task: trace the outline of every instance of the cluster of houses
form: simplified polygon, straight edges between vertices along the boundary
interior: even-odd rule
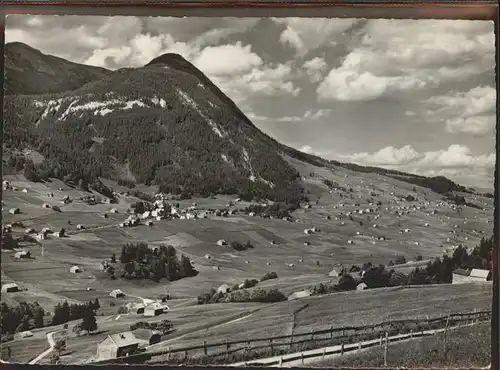
[[[462,269],[458,269],[452,272],[452,284],[477,283],[485,283],[483,282],[491,281],[492,277],[492,273],[490,270],[478,269],[467,269],[469,270]]]
[[[161,342],[161,333],[156,330],[139,328],[133,331],[128,331],[120,333],[106,335],[108,336],[97,345],[96,358],[98,361],[115,359],[116,358],[130,356],[139,353],[143,347],[152,345]]]

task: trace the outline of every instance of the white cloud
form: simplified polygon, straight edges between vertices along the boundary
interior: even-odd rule
[[[400,148],[389,146],[372,153],[364,152],[341,156],[343,161],[356,163],[361,165],[378,166],[422,175],[431,176],[443,175],[444,176],[457,177],[472,173],[488,178],[492,178],[495,165],[495,153],[478,155],[475,156],[468,147],[460,145],[454,144],[443,150],[423,152],[419,152],[409,145],[404,146]]]
[[[302,67],[312,82],[315,83],[320,82],[323,77],[324,73],[328,66],[324,59],[319,57],[316,57],[312,59],[305,62]]]
[[[251,46],[249,45],[243,46],[240,41],[233,45],[224,45],[204,48],[196,58],[194,62],[201,70],[210,75],[234,75],[244,73],[249,71],[256,67],[260,67],[263,63],[263,60],[256,54],[251,51]]]
[[[303,115],[291,116],[272,117],[257,115],[251,111],[247,116],[251,119],[264,121],[287,122],[301,122],[308,123],[308,122],[320,120],[329,116],[332,110],[328,109],[318,109],[316,110],[307,110]]]
[[[324,45],[333,43],[339,40],[343,33],[351,28],[356,23],[360,21],[356,19],[346,19],[296,18],[273,18],[274,22],[280,25],[285,25],[285,28],[280,35],[280,42],[295,49],[297,56],[302,57],[306,55],[309,51],[314,50]]]
[[[491,134],[495,127],[496,90],[490,86],[479,86],[465,92],[459,92],[433,97],[425,101],[424,104],[429,107],[427,114],[428,121],[432,123],[438,123],[445,122],[447,132],[467,134],[478,136]]]
[[[305,153],[310,154],[313,152],[313,148],[311,146],[307,145],[303,146],[299,149],[300,151]]]
[[[373,100],[387,94],[393,94],[408,90],[421,89],[425,87],[433,87],[445,82],[462,81],[494,69],[494,42],[493,23],[480,21],[440,20],[370,20],[360,32],[361,37],[354,38],[350,45],[350,51],[340,67],[333,68],[317,89],[318,97],[322,100]]]

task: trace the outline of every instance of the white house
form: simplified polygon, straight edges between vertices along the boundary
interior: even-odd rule
[[[223,246],[227,245],[227,242],[225,240],[221,239],[217,241],[217,245],[219,246]]]
[[[76,266],[72,266],[70,269],[70,272],[75,274],[78,273],[82,272],[83,271],[80,267],[75,265]]]
[[[2,293],[15,292],[19,291],[20,290],[18,285],[14,283],[8,283],[3,285],[2,284],[1,291]]]
[[[115,289],[109,293],[110,296],[116,298],[123,297],[126,295],[119,289]]]

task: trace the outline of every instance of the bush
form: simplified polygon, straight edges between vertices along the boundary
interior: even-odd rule
[[[118,314],[126,314],[128,311],[126,307],[122,306],[118,308]]]
[[[401,264],[405,264],[406,262],[406,258],[404,256],[400,255],[399,255],[397,256],[396,256],[395,260],[395,264],[397,265]]]
[[[338,289],[344,291],[356,290],[357,286],[356,280],[350,275],[348,274],[344,274],[346,275],[341,276],[337,285]]]
[[[278,274],[277,276],[276,272],[268,272],[262,277],[260,281],[262,282],[267,280],[276,279],[278,278]]]

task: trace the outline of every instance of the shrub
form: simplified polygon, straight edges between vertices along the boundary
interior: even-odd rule
[[[122,306],[121,305],[118,309],[118,314],[126,314],[128,311],[126,307]]]
[[[260,281],[262,281],[260,282],[273,279],[277,279],[278,278],[278,274],[277,276],[276,272],[268,272],[262,277]]]
[[[356,281],[351,275],[347,274],[341,276],[337,285],[338,289],[343,291],[356,290],[357,285]]]

